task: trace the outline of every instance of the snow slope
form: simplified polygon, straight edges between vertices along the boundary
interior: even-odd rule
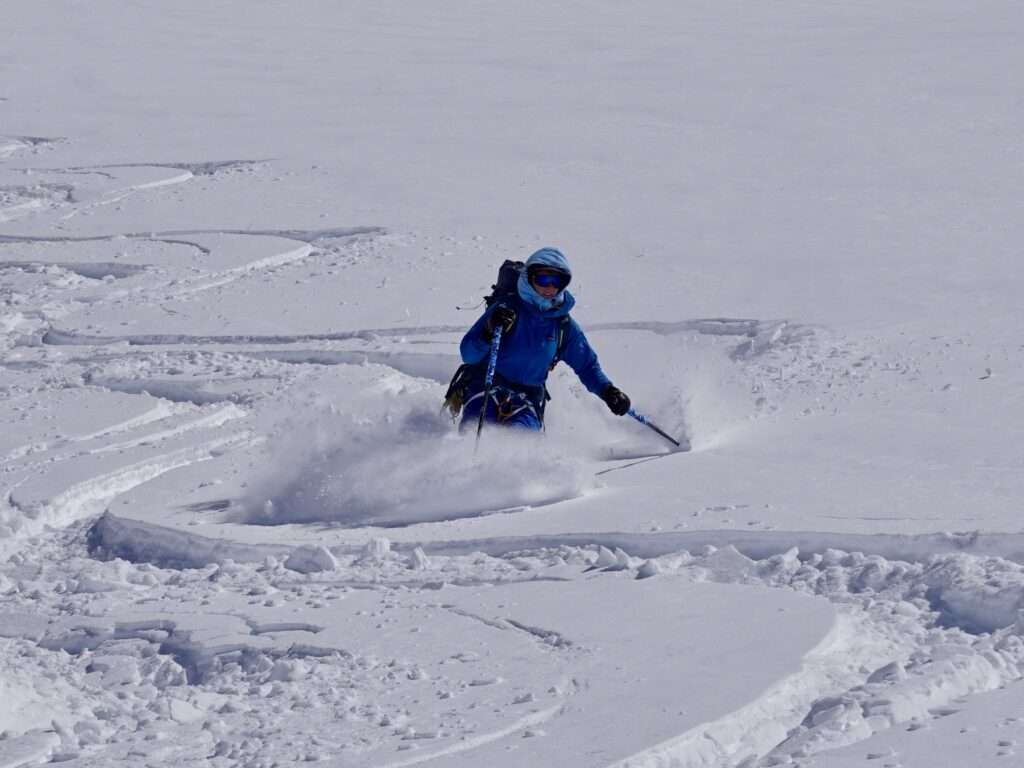
[[[836,4],[653,2],[637,9],[609,3],[267,4],[11,2],[0,26],[0,717],[0,767],[59,761],[74,765],[398,765],[839,766],[870,759],[887,765],[1004,764],[1018,745],[1013,717],[1024,669],[1021,417],[1024,413],[1019,269],[1022,105],[1009,72],[1020,70],[1024,11],[1008,0]],[[437,411],[462,338],[502,261],[550,244],[569,254],[580,320],[610,376],[654,422],[693,445],[678,453],[635,421],[614,418],[562,367],[552,375],[547,433],[538,441],[487,430],[478,452]]]

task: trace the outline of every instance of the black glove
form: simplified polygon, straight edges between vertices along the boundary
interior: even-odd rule
[[[610,384],[601,392],[601,397],[607,405],[611,412],[618,416],[624,415],[630,410],[631,404],[629,397],[615,386]]]
[[[503,335],[507,335],[511,330],[516,320],[516,312],[511,308],[505,305],[498,305],[487,318],[485,325],[484,334],[486,340],[490,341],[493,337],[495,331],[498,327],[502,328]]]

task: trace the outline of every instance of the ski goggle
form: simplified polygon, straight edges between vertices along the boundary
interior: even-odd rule
[[[563,289],[570,283],[570,276],[560,272],[535,272],[529,276],[533,284],[539,287],[553,287],[559,290]]]

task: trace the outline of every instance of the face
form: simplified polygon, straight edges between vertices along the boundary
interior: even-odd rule
[[[554,298],[564,286],[564,275],[556,270],[542,270],[537,271],[531,281],[531,286],[543,299],[550,300]],[[540,284],[547,281],[548,285]]]

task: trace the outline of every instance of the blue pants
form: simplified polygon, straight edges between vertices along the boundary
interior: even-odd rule
[[[493,387],[484,418],[488,423],[540,432],[543,425],[534,405],[525,394],[502,387]],[[460,430],[474,427],[478,422],[484,396],[483,391],[467,398],[460,424]]]

